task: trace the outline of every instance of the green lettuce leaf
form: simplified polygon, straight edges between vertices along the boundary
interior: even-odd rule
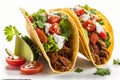
[[[63,16],[62,15],[62,19],[59,24],[61,28],[62,33],[61,31],[62,34],[61,35],[65,37],[67,41],[68,39],[72,33],[71,23],[69,22],[68,17],[67,15]]]
[[[53,51],[58,51],[59,49],[55,41],[54,40],[53,36],[51,34],[49,37],[48,35],[48,40],[49,42],[45,44],[44,42],[43,45],[46,52]]]
[[[107,39],[105,40],[104,41],[106,45],[106,49],[107,48],[109,47],[111,43],[110,40],[110,36],[108,32],[107,33]]]

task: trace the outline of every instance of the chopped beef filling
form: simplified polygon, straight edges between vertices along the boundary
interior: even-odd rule
[[[58,55],[62,56],[70,60],[73,54],[70,52],[72,52],[71,49],[65,46],[63,46],[63,47],[59,52],[58,50]]]
[[[67,71],[71,69],[72,65],[71,61],[70,60],[72,56],[72,52],[70,48],[69,48],[64,45],[62,49],[57,52],[49,52],[47,53],[50,59],[52,67],[56,70],[65,71]]]
[[[106,44],[101,40],[99,40],[95,43],[97,44],[94,44],[90,42],[89,46],[93,59],[95,62],[95,64],[104,64],[106,59],[107,59],[107,58],[109,54],[108,50],[107,52]]]

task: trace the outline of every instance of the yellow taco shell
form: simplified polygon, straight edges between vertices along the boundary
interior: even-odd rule
[[[90,59],[92,63],[96,66],[100,66],[105,65],[109,60],[111,58],[112,52],[114,45],[114,36],[112,27],[107,18],[99,11],[93,8],[89,8],[92,9],[96,10],[96,12],[97,16],[101,18],[105,24],[103,28],[104,28],[106,32],[108,32],[110,36],[110,40],[111,44],[107,50],[109,51],[109,55],[106,60],[105,63],[105,64],[101,64],[99,65],[95,64],[95,63],[92,57],[89,47],[89,42],[87,41],[87,37],[85,35],[84,31],[82,30],[84,30],[77,16],[74,12],[74,11],[68,8],[63,8],[65,9],[59,9],[57,10],[62,10],[66,12],[72,17],[76,24],[78,28],[80,39],[79,37],[80,42],[79,47],[79,51],[89,59]]]
[[[60,14],[67,15],[68,16],[68,20],[69,20],[72,26],[72,34],[69,40],[70,46],[73,52],[73,56],[71,57],[72,67],[69,71],[64,71],[67,72],[72,71],[75,65],[77,57],[79,46],[79,36],[77,27],[73,20],[71,16],[69,16],[69,14],[64,11],[59,11],[55,10],[55,12],[59,12]],[[64,73],[58,70],[53,69],[53,68],[50,61],[49,57],[48,57],[46,52],[45,51],[43,46],[37,35],[37,34],[32,25],[32,23],[31,23],[26,15],[26,11],[22,8],[20,8],[20,9],[24,16],[26,20],[26,28],[28,33],[33,41],[34,42],[36,43],[41,51],[41,52],[48,63],[51,70],[55,73]]]

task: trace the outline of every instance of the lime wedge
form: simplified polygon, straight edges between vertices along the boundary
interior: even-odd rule
[[[34,56],[32,51],[28,44],[21,38],[18,36],[16,36],[15,44],[14,53],[16,56],[20,56],[26,59],[26,61],[33,61],[34,60]]]

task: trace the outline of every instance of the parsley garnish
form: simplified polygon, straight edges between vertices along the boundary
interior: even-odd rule
[[[96,68],[97,72],[96,70],[96,74],[95,72],[94,75],[100,75],[101,76],[110,75],[110,70],[105,68]]]
[[[120,65],[120,60],[118,59],[114,59],[113,61],[113,65],[114,64]]]
[[[75,69],[74,73],[75,72],[79,73],[83,71],[83,69],[79,68]]]
[[[15,26],[9,25],[10,26],[6,26],[4,30],[4,34],[6,35],[6,39],[7,41],[11,41],[12,40],[14,35],[20,35],[22,33],[19,33]]]

